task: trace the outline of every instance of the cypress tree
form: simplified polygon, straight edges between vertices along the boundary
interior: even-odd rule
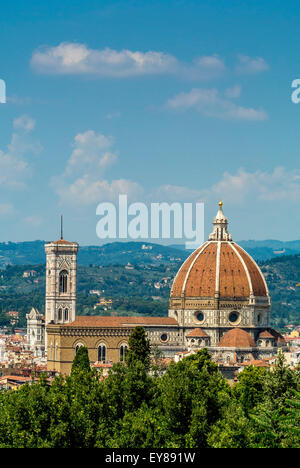
[[[72,374],[76,371],[90,371],[90,363],[88,354],[88,350],[85,346],[81,346],[77,351],[72,365],[71,374]]]
[[[126,362],[129,368],[137,362],[142,363],[148,370],[150,366],[150,353],[151,349],[150,346],[150,342],[146,335],[146,333],[143,327],[137,326],[133,331],[130,336],[129,341],[129,348],[126,355]]]

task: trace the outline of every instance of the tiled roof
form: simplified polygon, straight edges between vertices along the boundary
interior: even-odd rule
[[[32,378],[30,377],[18,376],[10,375],[6,375],[1,377],[0,376],[0,381],[11,380],[18,382],[21,382],[32,381]]]
[[[265,330],[259,334],[259,338],[270,338],[274,339],[274,336],[266,330]]]
[[[75,321],[62,326],[71,327],[121,327],[148,326],[146,325],[155,326],[165,326],[169,325],[178,326],[178,322],[174,318],[166,317],[126,317],[104,316],[77,316]]]
[[[93,364],[93,367],[98,368],[111,368],[112,366],[112,364],[110,363],[105,363],[97,361]]]
[[[278,332],[275,330],[271,328],[270,327],[269,331],[272,335],[277,341],[279,343],[285,344],[285,340],[283,336]]]
[[[58,241],[51,242],[54,244],[65,244],[69,245],[76,244],[75,242],[71,242],[63,239],[59,239]]]
[[[271,366],[265,361],[267,360],[251,360],[251,361],[240,363],[239,365],[244,367],[252,365],[252,366],[259,367],[267,367]]]
[[[190,333],[185,336],[189,337],[208,337],[207,333],[202,329],[200,328],[195,328],[195,329],[190,332]]]
[[[252,337],[245,330],[238,328],[234,328],[224,334],[220,341],[218,346],[221,347],[244,348],[246,348],[255,347],[256,345]]]

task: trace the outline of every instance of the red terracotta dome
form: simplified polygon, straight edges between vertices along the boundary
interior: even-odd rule
[[[240,328],[234,328],[224,334],[220,341],[218,345],[219,347],[242,348],[249,348],[256,347],[255,341],[253,339],[246,331]]]
[[[209,337],[205,331],[203,329],[199,328],[196,328],[192,331],[185,336],[189,337],[206,338],[208,338]]]
[[[219,210],[214,222],[214,231],[210,236],[208,241],[191,254],[179,270],[174,280],[171,292],[171,298],[187,297],[210,298],[217,296],[221,298],[235,298],[264,297],[269,296],[267,285],[260,269],[256,263],[249,254],[236,243],[231,240],[231,236],[227,231],[227,220],[224,215],[221,203]]]

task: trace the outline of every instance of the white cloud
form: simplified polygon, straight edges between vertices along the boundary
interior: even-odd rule
[[[78,43],[62,43],[55,47],[51,47],[40,50],[34,52],[31,62],[33,67],[39,72],[61,74],[95,74],[104,77],[124,77],[143,74],[164,73],[176,66],[177,60],[170,55],[159,52],[154,52],[150,51],[145,53],[126,50],[118,51],[107,48],[100,50],[89,49],[86,45]]]
[[[141,196],[143,191],[139,184],[125,179],[113,180],[110,182],[105,179],[98,179],[89,174],[86,174],[81,177],[73,181],[69,184],[60,183],[57,179],[53,185],[62,203],[80,206],[96,204],[103,202],[117,202],[119,194],[127,194],[129,200],[130,199]]]
[[[269,65],[267,63],[262,57],[258,57],[252,58],[248,56],[239,54],[241,55],[238,55],[238,64],[235,68],[236,72],[240,74],[249,74],[247,75],[257,74],[268,70],[269,69]]]
[[[21,158],[17,157],[10,153],[6,153],[0,150],[0,187],[19,188],[24,188],[24,179],[28,178],[30,174],[30,168],[28,162]]]
[[[116,201],[119,194],[126,193],[129,199],[142,193],[142,189],[138,183],[123,179],[109,181],[103,177],[107,168],[117,160],[117,153],[111,150],[114,142],[112,137],[107,137],[101,133],[97,133],[92,130],[89,130],[83,133],[80,133],[75,137],[73,145],[74,148],[67,162],[64,173],[51,179],[51,185],[59,197],[61,202],[74,205],[88,205],[98,203],[103,200],[108,201]]]
[[[288,203],[300,201],[300,169],[287,170],[283,167],[276,167],[270,172],[258,170],[253,172],[248,172],[241,168],[235,173],[224,172],[220,180],[211,186],[200,190],[193,190],[188,187],[182,186],[165,185],[158,188],[156,192],[162,200],[169,201],[203,201],[208,203],[220,199],[232,204],[244,204],[248,199],[252,202],[264,202],[285,201]]]
[[[84,171],[98,174],[116,161],[117,157],[116,153],[112,153],[109,149],[113,144],[113,140],[111,137],[107,137],[99,133],[98,134],[92,130],[85,131],[87,132],[76,134],[73,145],[74,148],[67,164],[66,173],[68,175],[80,174]]]
[[[266,120],[268,117],[267,113],[262,109],[249,108],[238,105],[227,97],[222,97],[217,89],[211,89],[195,88],[190,91],[181,93],[172,98],[167,101],[166,107],[170,109],[179,110],[183,110],[194,109],[200,112],[204,115],[217,118],[238,120],[259,121]],[[238,90],[231,90],[232,97],[236,98],[237,97]]]
[[[62,203],[79,207],[87,206],[106,201],[117,202],[119,194],[127,194],[129,201],[143,201],[147,203],[153,201],[178,202],[201,201],[208,203],[221,199],[232,204],[242,204],[248,199],[254,202],[286,201],[288,203],[300,201],[300,169],[288,170],[283,167],[275,167],[271,172],[259,170],[251,172],[240,168],[234,173],[224,172],[221,178],[211,186],[199,190],[184,186],[166,185],[153,188],[152,192],[147,193],[138,182],[122,178],[110,180],[105,175],[106,168],[116,159],[113,149],[114,142],[112,138],[90,130],[76,136],[74,140],[74,148],[66,165],[66,169],[62,175],[52,178],[51,185]]]
[[[225,71],[226,67],[223,60],[216,54],[210,56],[202,56],[194,59],[191,64],[186,64],[184,63],[178,64],[178,75],[188,79],[192,79],[199,80],[197,79],[207,80],[216,78],[222,75]]]
[[[14,119],[13,124],[15,129],[21,129],[27,131],[25,132],[29,132],[32,131],[35,127],[35,120],[30,117],[31,116],[25,115],[23,115],[19,117]]]
[[[39,154],[42,149],[41,145],[37,142],[32,140],[30,134],[33,130],[35,126],[35,121],[28,116],[22,116],[14,120],[14,127],[15,131],[12,136],[11,141],[6,150],[0,150],[0,187],[12,188],[15,189],[24,188],[27,180],[32,175],[32,166],[30,160],[30,156]]]
[[[248,196],[250,200],[269,201],[296,201],[300,200],[300,170],[296,169],[288,171],[283,167],[276,167],[270,172],[258,170],[254,172],[248,172],[243,169],[239,169],[236,174],[224,173],[222,179],[217,183],[211,187],[210,192],[218,196],[222,196],[233,203],[242,203]]]
[[[215,69],[224,70],[225,66],[224,63],[217,54],[215,54],[211,56],[204,56],[194,59],[194,64],[197,66],[202,67],[208,69]]]
[[[91,49],[84,44],[77,43],[64,42],[55,47],[45,47],[35,51],[34,52],[31,59],[31,65],[38,73],[59,74],[84,74],[95,75],[102,78],[109,77],[120,78],[143,75],[171,74],[180,75],[187,78],[194,79],[209,79],[218,76],[226,69],[223,61],[218,55],[204,56],[197,57],[190,63],[186,63],[169,54],[159,51],[151,51],[143,52],[124,49],[119,51],[107,48],[101,50]]]
[[[234,86],[230,88],[227,88],[224,93],[227,98],[231,99],[240,97],[241,93],[241,86],[237,85]]]

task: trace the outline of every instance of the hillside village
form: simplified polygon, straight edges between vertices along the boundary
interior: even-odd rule
[[[130,246],[121,252],[126,252],[126,263],[122,264],[99,265],[95,264],[78,266],[78,315],[95,315],[105,313],[120,315],[141,314],[146,315],[150,314],[163,315],[167,314],[170,289],[175,275],[180,265],[186,257],[186,253],[182,254],[177,250],[177,257],[173,256],[173,251],[169,252],[167,247],[163,247],[164,255],[160,252],[154,252],[156,248],[151,245],[140,244],[139,248],[143,261],[135,263]],[[44,264],[32,265],[9,265],[4,269],[0,271],[0,325],[11,325],[11,318],[8,313],[15,310],[18,314],[18,319],[13,325],[26,327],[26,315],[33,306],[42,313],[44,309],[45,269]],[[299,255],[277,257],[263,262],[258,262],[266,279],[272,299],[272,323],[276,328],[283,329],[285,325],[292,323],[296,326],[300,323],[300,289],[297,285],[300,277],[300,259]],[[148,256],[143,256],[150,251],[156,253],[148,263]]]

